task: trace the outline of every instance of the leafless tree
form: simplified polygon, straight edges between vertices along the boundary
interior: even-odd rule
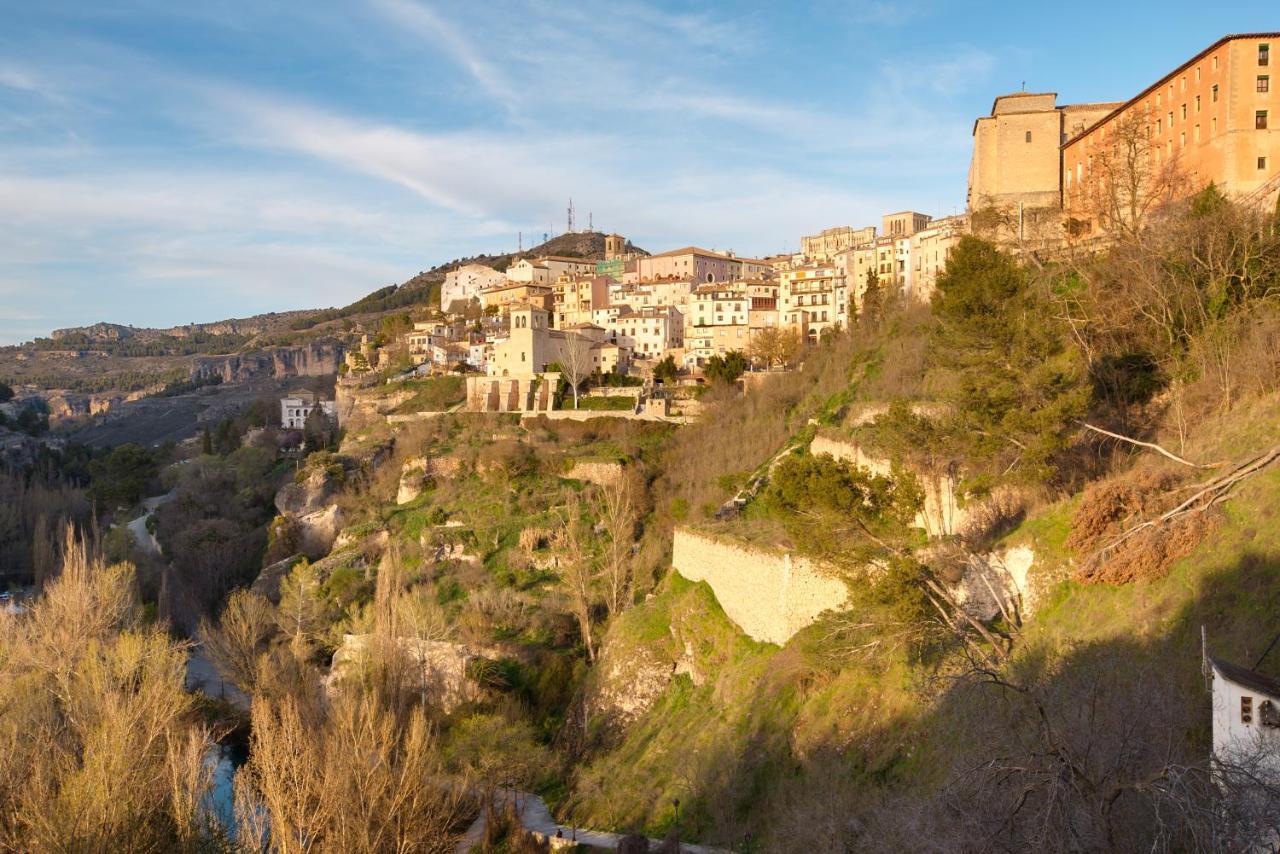
[[[632,496],[633,486],[625,473],[620,473],[618,477],[599,488],[601,521],[610,536],[605,548],[604,578],[607,610],[611,617],[625,609],[630,599],[632,584],[632,550],[635,538],[636,510]]]
[[[580,387],[592,373],[591,354],[592,342],[586,337],[574,332],[566,332],[566,345],[561,354],[560,364],[562,377],[569,385],[574,399],[574,409],[578,408]]]
[[[577,621],[589,661],[595,662],[596,652],[593,638],[592,607],[596,599],[598,572],[587,539],[581,501],[576,492],[570,492],[564,510],[564,515],[557,543],[561,559],[558,565],[559,574],[568,594],[571,609]]]
[[[275,611],[265,598],[246,590],[240,590],[231,594],[216,625],[206,620],[202,622],[200,631],[204,652],[222,677],[235,685],[248,695],[255,691],[259,658],[277,630]]]
[[[1091,150],[1083,195],[1084,209],[1109,236],[1133,239],[1141,234],[1149,223],[1153,214],[1163,206],[1185,195],[1190,181],[1174,151],[1164,155],[1152,135],[1152,129],[1148,118],[1134,111],[1108,125],[1097,146]]]

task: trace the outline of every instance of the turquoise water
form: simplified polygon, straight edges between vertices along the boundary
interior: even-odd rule
[[[208,755],[206,761],[213,764],[213,786],[209,798],[209,808],[227,830],[229,837],[234,839],[237,831],[234,808],[234,787],[235,775],[248,759],[247,746],[237,743],[219,743]]]

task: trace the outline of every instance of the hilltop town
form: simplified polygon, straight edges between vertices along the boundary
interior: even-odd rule
[[[975,120],[963,214],[904,210],[785,238],[796,251],[760,258],[694,245],[645,251],[623,234],[574,229],[527,250],[457,258],[345,306],[151,331],[111,323],[55,331],[0,360],[0,736],[0,848],[8,850],[395,851],[1240,851],[1273,848],[1280,819],[1280,524],[1280,143],[1267,70],[1280,33],[1229,34],[1113,102],[1059,105],[1056,92],[1008,92]]]

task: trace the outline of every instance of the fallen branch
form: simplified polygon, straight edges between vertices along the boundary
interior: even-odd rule
[[[1151,449],[1172,460],[1188,467],[1207,469],[1221,467],[1222,463],[1198,464],[1185,459],[1171,452],[1156,444],[1139,440],[1095,426],[1083,421],[1076,422],[1088,430],[1138,446]]]
[[[1172,509],[1151,520],[1146,521],[1130,528],[1112,542],[1096,551],[1087,561],[1087,565],[1094,565],[1119,546],[1134,536],[1146,530],[1162,526],[1183,515],[1194,512],[1201,512],[1229,498],[1235,485],[1280,459],[1280,446],[1238,465],[1228,473],[1199,485],[1199,490]]]

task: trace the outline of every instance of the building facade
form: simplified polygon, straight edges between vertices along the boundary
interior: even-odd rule
[[[1064,208],[1090,231],[1100,227],[1090,208],[1097,210],[1097,195],[1109,193],[1103,166],[1119,145],[1136,149],[1140,173],[1166,183],[1177,196],[1191,194],[1212,183],[1231,196],[1244,197],[1266,189],[1280,173],[1280,111],[1273,85],[1274,54],[1280,50],[1280,32],[1225,36],[1114,109],[1062,147],[1061,174]],[[1136,133],[1137,143],[1126,142]],[[1177,172],[1171,181],[1168,171]]]
[[[308,418],[317,408],[326,416],[336,420],[337,413],[335,401],[319,399],[314,393],[307,391],[299,391],[286,396],[281,399],[281,425],[286,429],[303,429]]]
[[[990,115],[977,118],[973,130],[973,150],[968,182],[968,209],[972,211],[986,207],[1058,207],[1061,203],[1061,146],[1114,109],[1117,103],[1082,104],[1058,106],[1056,93],[1036,93],[1018,92],[994,98]]]

